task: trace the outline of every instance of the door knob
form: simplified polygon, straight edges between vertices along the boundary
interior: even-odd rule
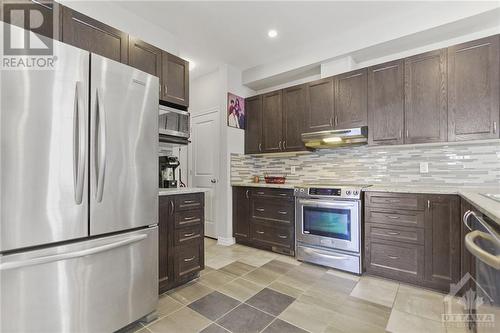
[[[210,179],[211,183],[215,184],[217,182],[216,179],[211,179],[211,181]]]

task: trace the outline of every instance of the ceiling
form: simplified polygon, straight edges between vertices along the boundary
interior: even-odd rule
[[[319,2],[303,1],[285,2],[281,1],[263,2],[226,2],[204,1],[200,2],[182,1],[120,1],[118,5],[136,15],[140,16],[172,33],[176,37],[180,56],[188,58],[196,63],[196,67],[192,72],[193,77],[212,71],[220,64],[226,63],[243,70],[275,62],[300,53],[313,53],[318,49],[332,43],[341,44],[348,39],[379,37],[385,34],[389,35],[400,27],[415,26],[416,29],[438,24],[440,20],[452,20],[469,14],[473,15],[499,6],[499,1],[482,2],[474,1],[449,2],[425,1],[401,2],[387,1],[367,1]],[[267,38],[268,29],[276,29],[280,35],[274,39]]]

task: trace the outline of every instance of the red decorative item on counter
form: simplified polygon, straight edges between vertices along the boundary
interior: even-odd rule
[[[282,176],[271,176],[266,174],[264,175],[265,183],[272,184],[284,184],[286,180],[286,175]]]

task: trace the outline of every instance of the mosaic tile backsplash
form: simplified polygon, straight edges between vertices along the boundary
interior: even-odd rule
[[[469,187],[480,186],[500,186],[500,140],[495,141],[457,144],[399,146],[395,147],[348,147],[318,151],[304,154],[294,154],[267,156],[255,156],[235,154],[231,154],[231,183],[252,183],[252,177],[257,175],[261,177],[266,173],[273,175],[287,175],[287,183],[293,184],[325,182],[326,183],[347,182],[377,184],[434,185],[457,185]],[[420,162],[428,162],[429,173],[420,173]],[[291,174],[291,166],[296,167],[295,174]]]

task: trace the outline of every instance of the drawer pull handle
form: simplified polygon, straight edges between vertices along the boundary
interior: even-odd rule
[[[278,235],[279,238],[283,239],[287,239],[288,237],[285,235]]]
[[[190,237],[194,235],[195,235],[194,231],[193,233],[188,233],[184,234],[184,237]]]
[[[240,236],[247,237],[247,234],[237,233],[235,233],[236,236]]]
[[[258,195],[263,195],[266,193],[262,192],[257,192]]]
[[[388,217],[390,219],[400,219],[400,217],[398,216],[392,216],[388,215],[385,217]]]
[[[262,208],[256,208],[256,210],[260,212],[264,212],[266,210]]]
[[[193,200],[192,200],[186,200],[185,199],[184,204],[192,204],[197,202]]]
[[[286,193],[281,193],[278,195],[283,196],[288,196],[288,194]]]
[[[196,219],[196,216],[191,216],[187,217],[184,217],[185,222],[187,220],[192,220]]]
[[[285,211],[278,211],[279,214],[283,215],[287,215],[287,212]]]
[[[262,231],[256,231],[257,234],[264,234],[264,232]]]
[[[397,232],[387,232],[387,234],[392,235],[398,235],[401,233]]]
[[[388,258],[395,260],[400,258],[397,256],[388,256]]]
[[[194,256],[190,258],[186,258],[185,257],[184,262],[188,262],[192,261],[197,257],[195,256]]]

